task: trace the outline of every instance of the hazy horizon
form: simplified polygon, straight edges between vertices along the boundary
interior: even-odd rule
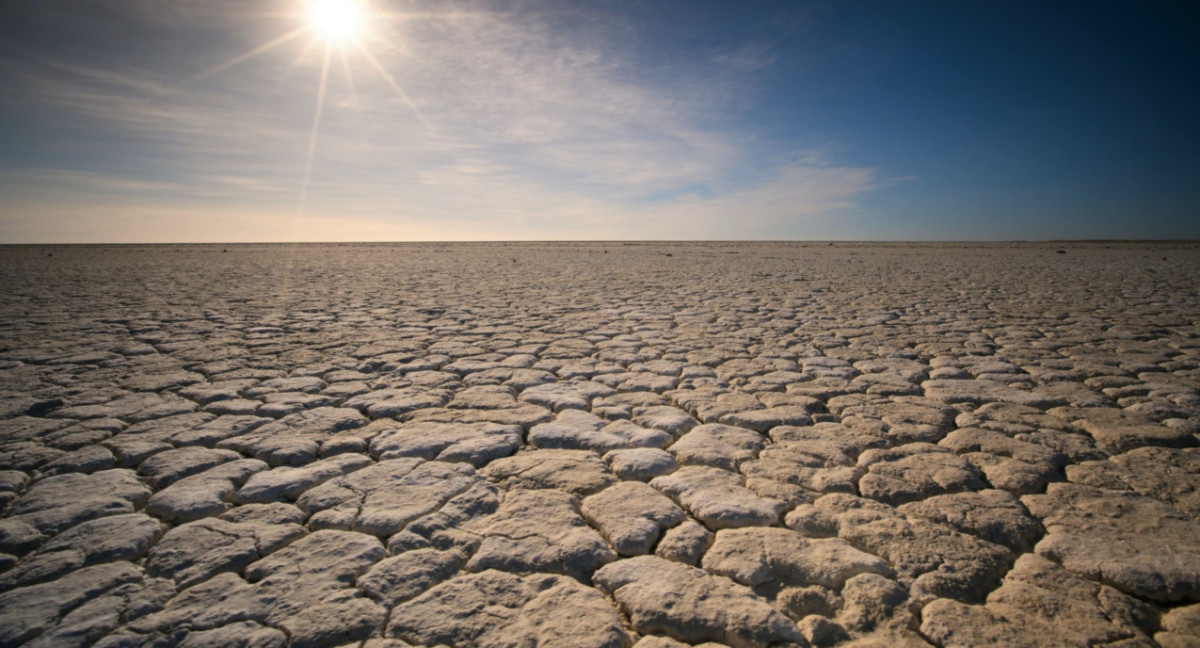
[[[117,241],[16,243],[0,242],[0,247],[157,247],[180,246],[214,247],[285,246],[347,246],[496,245],[585,245],[650,246],[673,245],[685,246],[706,245],[749,245],[850,246],[861,245],[879,247],[904,246],[933,246],[938,247],[959,246],[981,247],[996,246],[1042,246],[1063,247],[1075,245],[1087,247],[1105,245],[1136,246],[1200,246],[1200,239],[987,239],[965,240],[890,240],[848,239],[826,240],[780,239],[587,239],[434,240],[390,241],[386,240],[368,241],[340,240],[318,241],[184,241],[128,242]]]
[[[596,2],[569,6],[547,0],[428,2],[393,0],[181,0],[80,3],[74,0],[14,0],[0,10],[0,243],[128,243],[556,241],[1043,241],[1200,239],[1200,45],[1194,39],[1200,8],[1184,3],[1006,3],[997,5],[873,2]]]

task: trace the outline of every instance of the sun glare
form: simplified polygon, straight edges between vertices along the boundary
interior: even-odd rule
[[[363,20],[362,9],[358,0],[309,0],[309,19],[314,30],[330,41],[341,42],[353,39],[361,29]]]
[[[303,213],[306,203],[327,95],[333,62],[338,59],[346,74],[347,85],[352,94],[357,93],[351,73],[350,57],[357,57],[379,76],[411,110],[419,122],[428,129],[428,125],[420,111],[393,77],[371,51],[370,45],[384,40],[372,29],[382,23],[395,23],[398,15],[374,11],[371,0],[295,0],[296,11],[288,15],[299,23],[296,28],[273,38],[211,67],[192,77],[190,81],[199,81],[227,70],[297,40],[308,40],[301,53],[309,52],[318,41],[324,41],[319,76],[316,88],[316,100],[308,140],[308,150],[299,195],[299,214]]]

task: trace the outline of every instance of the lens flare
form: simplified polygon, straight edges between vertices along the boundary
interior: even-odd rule
[[[296,11],[287,15],[300,23],[296,28],[215,65],[190,78],[188,82],[198,82],[308,36],[303,52],[309,52],[315,45],[324,51],[317,85],[315,108],[308,136],[308,143],[303,176],[300,186],[297,219],[304,215],[317,156],[322,121],[330,91],[331,71],[337,57],[346,75],[346,81],[352,94],[356,94],[350,57],[358,55],[408,107],[425,130],[432,130],[417,106],[371,51],[370,46],[384,41],[375,30],[382,24],[394,25],[405,17],[401,14],[380,12],[374,8],[372,0],[295,0]]]

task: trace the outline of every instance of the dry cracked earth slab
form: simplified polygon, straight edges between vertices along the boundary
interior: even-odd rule
[[[0,247],[0,646],[202,647],[705,648],[782,646],[1200,646],[1200,246],[1184,244],[546,244]]]

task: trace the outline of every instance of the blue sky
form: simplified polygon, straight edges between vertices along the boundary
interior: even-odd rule
[[[1194,2],[754,2],[649,0],[424,2],[361,0],[362,28],[348,39],[327,39],[314,29],[305,0],[9,0],[0,6],[0,242],[83,242],[644,239],[930,240],[1138,238],[1200,238],[1200,17]]]

